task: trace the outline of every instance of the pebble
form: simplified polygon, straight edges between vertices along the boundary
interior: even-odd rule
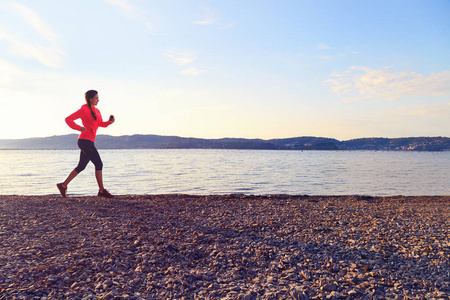
[[[181,195],[137,195],[133,196],[121,196],[108,200],[91,197],[74,197],[65,199],[54,196],[0,196],[0,299],[242,299],[246,300],[269,299],[450,299],[450,196],[410,197],[308,196],[273,195],[267,196],[237,195],[215,195],[203,196]]]

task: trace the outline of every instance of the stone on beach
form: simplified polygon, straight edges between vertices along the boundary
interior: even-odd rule
[[[400,299],[411,298],[448,299],[450,294],[450,197],[415,197],[303,196],[273,195],[269,196],[225,195],[194,196],[190,195],[144,195],[140,196],[119,196],[111,200],[100,199],[96,197],[76,197],[64,199],[54,196],[0,196],[0,299],[348,299]]]

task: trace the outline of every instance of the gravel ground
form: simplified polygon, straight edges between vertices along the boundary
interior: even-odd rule
[[[233,195],[219,196],[165,195],[143,195],[139,196],[119,196],[111,200],[94,197],[76,197],[64,199],[56,196],[0,196],[0,299],[315,299],[450,299],[450,196],[441,197],[295,196],[282,195],[260,196]]]

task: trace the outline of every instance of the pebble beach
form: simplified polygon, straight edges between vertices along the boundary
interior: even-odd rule
[[[106,199],[95,197],[25,196],[0,196],[0,299],[238,299],[450,299],[450,196],[406,197],[402,196],[382,197],[359,196],[219,195],[198,196],[188,195],[135,195]]]

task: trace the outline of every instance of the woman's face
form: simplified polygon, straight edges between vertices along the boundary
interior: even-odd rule
[[[90,101],[92,106],[96,106],[97,105],[99,101],[99,97],[97,93]]]

